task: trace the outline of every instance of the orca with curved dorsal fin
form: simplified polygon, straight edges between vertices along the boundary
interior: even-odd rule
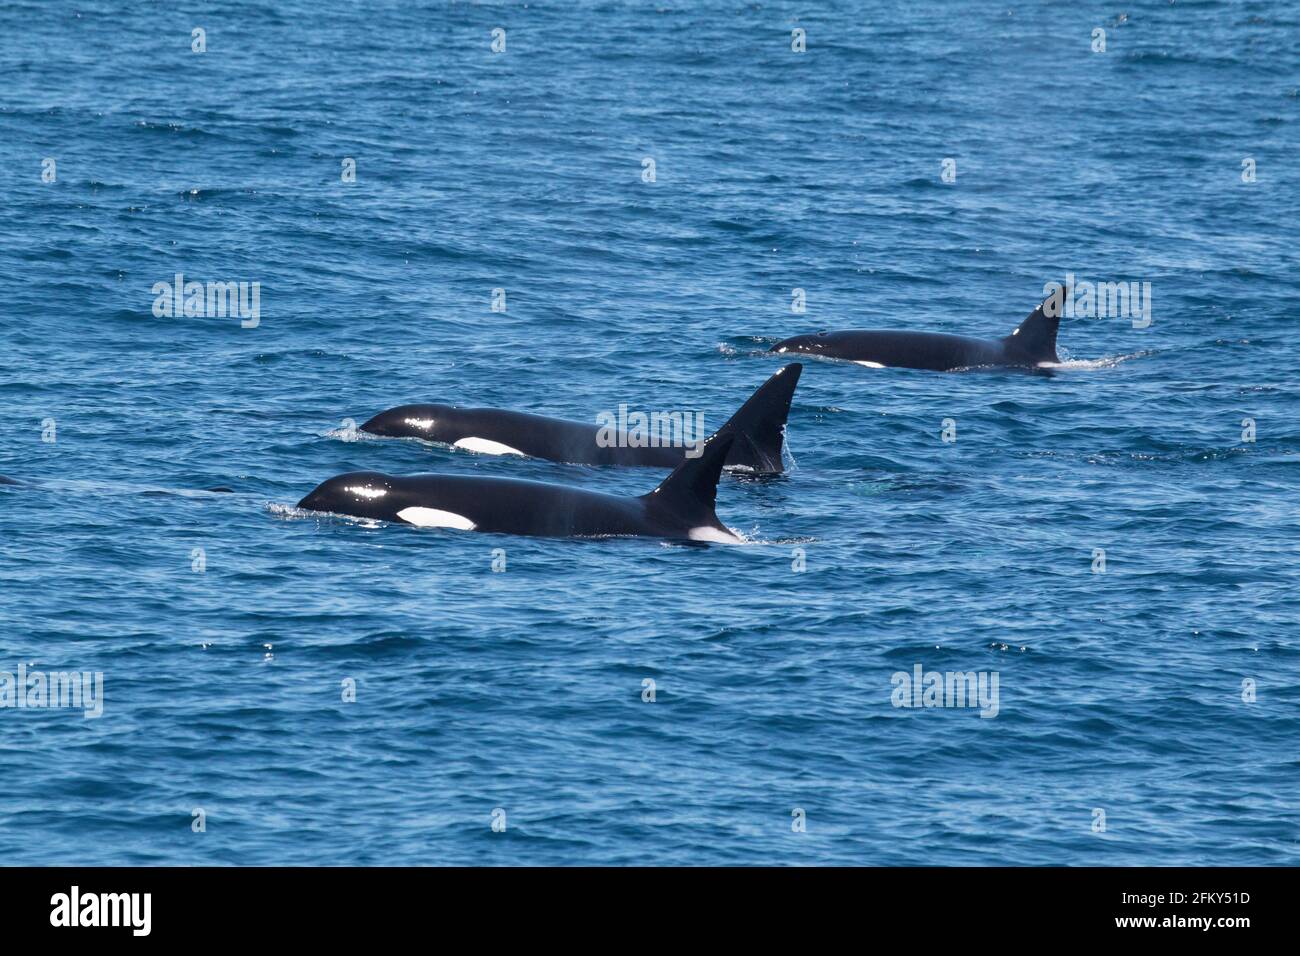
[[[699,444],[639,446],[631,444],[626,433],[610,435],[597,425],[493,408],[463,408],[434,404],[403,405],[379,413],[360,426],[361,431],[385,437],[413,437],[489,454],[513,454],[567,463],[675,468],[699,449]],[[783,472],[782,447],[789,408],[803,366],[797,363],[781,368],[765,382],[723,426],[736,435],[725,465],[764,474]]]
[[[849,330],[802,335],[784,339],[769,350],[777,354],[798,353],[850,361],[872,368],[892,367],[944,371],[977,367],[1045,367],[1059,363],[1056,347],[1064,289],[1059,286],[1009,335],[1001,339],[989,340],[943,333],[875,330]]]
[[[721,523],[715,512],[716,487],[735,434],[725,427],[705,442],[698,457],[685,459],[656,489],[638,498],[605,494],[569,486],[508,478],[431,474],[400,477],[374,472],[352,472],[326,480],[298,503],[300,509],[428,527],[547,537],[580,537],[641,536],[681,540],[738,543],[744,540]]]

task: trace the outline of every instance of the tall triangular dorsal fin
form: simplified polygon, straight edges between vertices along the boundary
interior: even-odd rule
[[[760,473],[777,473],[783,471],[782,450],[786,424],[793,394],[802,370],[802,364],[794,363],[780,369],[770,377],[718,431],[730,429],[735,433],[735,440],[725,462],[726,466],[744,466]]]
[[[686,528],[706,526],[725,529],[715,514],[716,489],[726,457],[735,437],[734,432],[725,426],[701,445],[699,456],[687,458],[655,489],[642,497],[649,507],[678,521]]]
[[[1032,364],[1059,362],[1056,347],[1057,336],[1064,303],[1065,290],[1063,285],[1053,283],[1054,288],[1037,308],[1008,336],[1002,339],[1007,348],[1021,355]]]

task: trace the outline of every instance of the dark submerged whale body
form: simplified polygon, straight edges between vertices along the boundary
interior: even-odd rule
[[[779,354],[798,353],[850,361],[872,367],[891,367],[944,371],[981,367],[1018,367],[1035,368],[1059,363],[1056,347],[1063,291],[1055,291],[1014,331],[1004,338],[989,340],[942,333],[877,330],[848,330],[796,336],[777,343],[769,351]]]
[[[681,540],[735,543],[743,540],[719,521],[715,512],[716,487],[734,436],[724,428],[705,443],[699,457],[685,459],[655,490],[638,497],[609,495],[569,486],[506,478],[432,474],[401,477],[372,472],[348,473],[326,480],[297,504],[302,509],[429,527],[548,537],[578,537],[641,536]]]
[[[615,444],[603,445],[598,440],[602,429],[592,424],[492,408],[461,408],[437,404],[415,404],[396,407],[380,413],[360,426],[362,431],[385,437],[414,437],[472,450],[500,454],[516,454],[565,463],[676,468],[695,448],[675,447],[630,447],[625,433],[620,433]],[[725,465],[764,474],[783,472],[782,446],[790,403],[803,366],[797,363],[782,368],[769,378],[722,427],[735,435]]]

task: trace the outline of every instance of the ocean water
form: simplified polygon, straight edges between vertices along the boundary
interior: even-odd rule
[[[0,473],[27,483],[0,487],[0,670],[103,672],[102,717],[71,709],[0,709],[0,859],[13,864],[1295,864],[1300,861],[1300,551],[1297,309],[1300,221],[1300,10],[1283,3],[995,4],[665,2],[13,4],[0,6]],[[944,374],[809,361],[789,415],[790,472],[772,480],[723,477],[717,511],[748,545],[692,547],[645,540],[537,540],[348,522],[295,513],[294,503],[325,477],[352,469],[518,476],[639,495],[663,474],[494,458],[407,442],[351,439],[348,424],[407,401],[492,405],[585,420],[617,407],[701,410],[716,427],[781,363],[766,347],[797,332],[864,326],[1005,336],[1063,276],[1151,283],[1150,319],[1069,317],[1054,374],[984,371]],[[154,284],[186,279],[261,283],[257,327],[230,317],[154,316]],[[895,674],[916,668],[998,675],[997,716],[969,708],[895,708]]]

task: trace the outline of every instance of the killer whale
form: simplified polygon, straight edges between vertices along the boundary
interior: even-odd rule
[[[437,404],[401,405],[377,414],[359,427],[364,432],[385,437],[413,437],[486,453],[515,454],[565,463],[676,468],[697,449],[682,447],[632,447],[625,432],[618,434],[615,442],[601,441],[601,428],[592,424],[493,408],[461,408]],[[722,427],[735,435],[724,467],[743,468],[763,475],[783,472],[782,446],[790,403],[803,366],[795,362],[775,372]]]
[[[373,472],[353,472],[327,479],[298,503],[300,509],[428,527],[547,537],[579,537],[638,536],[695,541],[739,543],[742,539],[719,521],[715,511],[717,484],[734,435],[724,428],[706,441],[698,457],[686,459],[651,492],[637,497],[610,495],[575,487],[510,478],[427,474],[402,477]]]
[[[848,330],[795,336],[776,343],[769,351],[780,354],[800,353],[850,361],[870,367],[893,367],[940,371],[989,366],[1034,368],[1059,363],[1056,347],[1064,288],[1053,291],[1008,337],[992,340],[943,333],[878,330]]]

